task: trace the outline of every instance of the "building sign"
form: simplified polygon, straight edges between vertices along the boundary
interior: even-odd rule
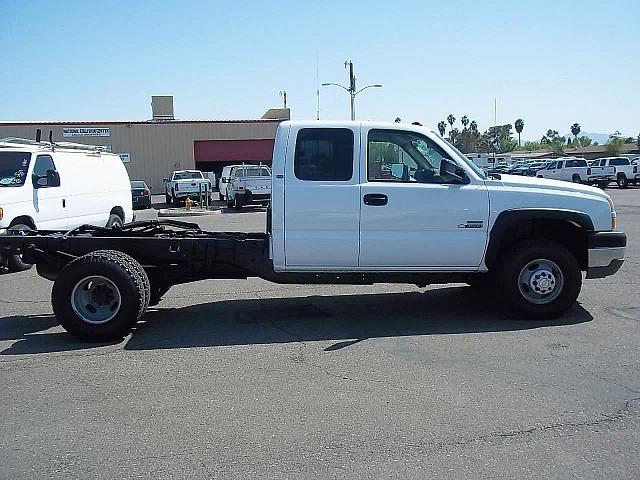
[[[120,159],[121,159],[123,163],[130,163],[131,159],[130,158],[130,153],[119,153]]]
[[[110,129],[107,127],[63,127],[63,137],[110,137]]]

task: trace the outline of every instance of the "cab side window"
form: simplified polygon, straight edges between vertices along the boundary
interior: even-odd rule
[[[445,183],[440,176],[440,165],[443,159],[451,161],[448,155],[436,144],[432,140],[417,133],[397,130],[385,130],[371,129],[368,134],[367,155],[367,176],[369,181],[413,182],[426,183]]]
[[[547,168],[548,169],[555,169],[557,164],[557,162],[552,162],[552,164],[551,162]]]
[[[37,178],[47,177],[47,171],[57,171],[51,155],[38,155],[33,170],[33,174],[34,184]]]
[[[338,128],[302,128],[297,135],[294,163],[294,172],[296,179],[308,181],[348,181],[352,179],[353,172],[354,135],[352,129]]]

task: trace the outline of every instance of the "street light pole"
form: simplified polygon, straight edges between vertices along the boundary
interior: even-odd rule
[[[354,121],[355,119],[355,98],[359,93],[368,88],[374,87],[379,88],[383,86],[380,84],[376,84],[368,85],[359,90],[356,89],[356,78],[354,74],[353,62],[349,60],[344,62],[345,68],[349,67],[349,86],[348,88],[342,85],[334,83],[322,83],[322,86],[331,86],[329,85],[337,86],[345,90],[349,93],[350,97],[350,104],[351,120]]]

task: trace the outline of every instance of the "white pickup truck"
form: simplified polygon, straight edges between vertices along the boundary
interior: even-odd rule
[[[617,184],[620,188],[626,188],[630,184],[635,185],[640,183],[640,170],[637,164],[635,166],[630,159],[626,157],[607,157],[595,160],[591,165],[592,169],[601,168],[606,168],[612,171],[612,180],[615,180]]]
[[[568,181],[576,183],[596,184],[604,188],[615,178],[613,168],[606,167],[600,168],[598,167],[592,168],[588,165],[586,160],[572,157],[564,157],[553,161],[545,168],[537,171],[536,177],[558,180]]]
[[[212,188],[209,180],[204,177],[201,171],[197,170],[178,170],[172,172],[168,178],[163,179],[165,186],[165,195],[166,203],[178,204],[180,201],[184,201],[188,196],[195,200],[201,193],[205,193],[210,197]]]
[[[420,126],[382,123],[298,121],[281,123],[277,128],[272,163],[272,194],[264,233],[204,232],[197,225],[173,221],[136,222],[116,231],[87,227],[68,232],[26,232],[21,236],[0,236],[0,253],[7,255],[21,254],[28,262],[37,264],[39,274],[55,281],[52,293],[53,312],[64,328],[80,338],[93,341],[120,338],[132,329],[150,305],[156,304],[172,285],[206,279],[238,279],[256,277],[284,284],[340,284],[407,283],[422,287],[429,284],[464,283],[490,286],[498,298],[524,318],[551,319],[567,311],[579,297],[584,271],[587,278],[601,278],[616,273],[624,261],[626,234],[616,231],[616,212],[610,196],[594,187],[551,180],[499,174],[487,175],[438,134]]]
[[[244,205],[257,204],[268,205],[271,195],[271,171],[267,166],[244,165],[234,167],[226,187],[226,196],[227,206],[240,210]]]

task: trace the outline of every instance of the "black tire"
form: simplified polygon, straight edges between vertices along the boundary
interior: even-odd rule
[[[239,211],[242,209],[243,205],[243,200],[242,195],[240,195],[236,194],[234,198],[233,206],[235,210]]]
[[[14,273],[29,270],[33,265],[22,261],[22,255],[13,255],[8,258],[8,264],[9,272]],[[30,226],[22,224],[17,224],[10,226],[8,230],[10,234],[19,235],[23,232],[30,231],[33,229]]]
[[[166,204],[170,204],[172,202],[172,198],[165,190],[165,202]]]
[[[539,319],[553,319],[567,311],[575,302],[581,290],[582,278],[580,267],[577,260],[569,250],[559,243],[540,238],[523,241],[515,245],[506,256],[498,268],[498,275],[499,293],[510,305],[514,309],[528,318]],[[521,272],[525,272],[525,267],[531,264],[535,265],[537,260],[552,261],[558,268],[562,277],[562,282],[559,281],[560,277],[555,271],[554,285],[560,290],[550,293],[550,302],[538,304],[529,301],[521,291],[520,278]],[[536,277],[532,274],[532,281]]]
[[[227,208],[232,208],[233,206],[231,202],[231,200],[229,196],[227,194],[226,198],[226,202]]]
[[[616,177],[616,182],[619,188],[626,189],[628,186],[628,180],[625,174],[618,174],[617,179]]]
[[[173,191],[172,194],[171,203],[174,205],[179,205],[179,200],[175,195]]]
[[[223,194],[219,193],[219,201],[223,201],[225,200],[225,196]]]
[[[99,342],[118,340],[125,336],[143,315],[150,297],[149,292],[146,288],[142,267],[131,257],[121,252],[105,251],[96,251],[78,258],[66,265],[57,278],[52,289],[52,304],[54,313],[57,319],[68,332],[81,340]],[[101,323],[90,322],[79,314],[74,293],[84,280],[95,276],[106,279],[117,287],[120,300],[112,309],[117,309],[113,317]]]
[[[106,225],[106,228],[119,229],[122,227],[124,223],[121,217],[115,214],[111,214]]]
[[[572,182],[575,183],[581,184],[582,182],[580,175],[576,174],[575,173],[572,177]]]

